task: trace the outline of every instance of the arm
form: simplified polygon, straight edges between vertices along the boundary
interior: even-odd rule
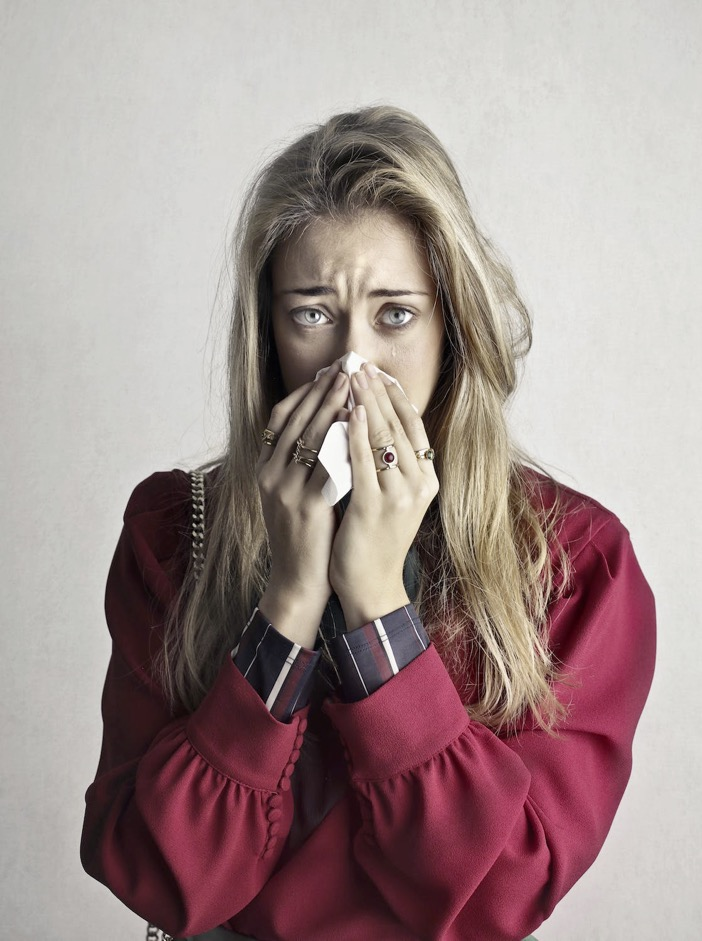
[[[132,910],[175,936],[199,933],[220,924],[246,905],[269,878],[293,818],[290,779],[305,727],[308,707],[298,711],[290,723],[278,722],[229,656],[224,661],[212,689],[192,715],[172,716],[149,665],[160,638],[159,627],[176,588],[171,557],[182,532],[188,531],[190,502],[186,479],[179,489],[177,473],[154,475],[136,488],[126,509],[124,524],[107,580],[105,608],[113,645],[102,697],[103,742],[96,778],[86,791],[86,809],[81,840],[81,860],[86,871],[104,884]]]
[[[367,697],[351,702],[327,702],[324,707],[348,749],[351,780],[363,822],[354,842],[355,858],[401,921],[422,937],[436,939],[489,938],[494,941],[522,938],[537,927],[595,859],[605,839],[630,774],[632,738],[651,683],[655,651],[655,617],[653,599],[623,527],[611,516],[574,560],[574,590],[552,610],[551,643],[575,685],[558,687],[559,698],[570,705],[570,716],[555,739],[530,724],[516,736],[503,737],[470,720],[434,645]]]

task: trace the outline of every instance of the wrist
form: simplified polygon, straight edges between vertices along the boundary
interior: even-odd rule
[[[367,623],[383,617],[391,612],[410,604],[410,600],[404,587],[400,589],[372,596],[355,597],[351,596],[339,597],[346,624],[346,631],[352,631]]]
[[[320,622],[329,597],[323,598],[318,594],[314,595],[270,582],[258,602],[260,612],[273,626],[277,631],[293,642],[308,649],[314,648]]]

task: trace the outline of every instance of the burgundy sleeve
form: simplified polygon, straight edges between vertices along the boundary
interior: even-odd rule
[[[244,630],[239,643],[232,653],[232,658],[237,667],[263,700],[273,716],[283,722],[289,722],[295,713],[309,704],[315,669],[321,658],[321,652],[302,647],[278,632],[256,606]]]
[[[630,775],[633,735],[651,684],[655,655],[655,614],[652,594],[637,562],[626,529],[610,515],[573,559],[574,579],[570,590],[552,611],[551,642],[571,682],[556,689],[560,699],[570,705],[569,716],[554,739],[531,722],[514,736],[500,735],[470,719],[434,644],[370,695],[353,703],[329,700],[323,706],[347,748],[351,785],[358,801],[361,827],[354,841],[354,857],[400,921],[419,937],[489,938],[493,941],[512,941],[532,932],[594,861],[606,837]]]
[[[429,640],[419,617],[413,605],[409,604],[349,632],[339,634],[329,641],[330,651],[337,665],[341,679],[342,698],[347,702],[357,701],[371,694],[409,664],[429,646]]]
[[[123,527],[107,579],[105,609],[113,644],[102,696],[103,740],[96,776],[87,790],[80,850],[83,867],[138,915],[177,937],[207,932],[244,908],[269,879],[291,825],[293,809],[290,779],[303,739],[308,709],[300,709],[289,723],[277,721],[228,655],[210,691],[194,713],[172,716],[151,667],[167,607],[179,583],[173,553],[189,529],[190,492],[187,474],[177,471],[153,475],[135,488],[126,510]]]

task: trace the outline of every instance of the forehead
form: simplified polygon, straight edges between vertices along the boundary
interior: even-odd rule
[[[356,283],[360,287],[374,288],[413,287],[419,290],[431,290],[433,284],[423,243],[409,222],[388,212],[372,212],[353,220],[343,221],[322,218],[313,220],[300,234],[278,246],[272,258],[273,287],[277,290],[303,285],[287,282],[301,280],[308,284],[330,284],[339,280]]]

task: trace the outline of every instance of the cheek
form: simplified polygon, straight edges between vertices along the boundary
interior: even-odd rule
[[[397,378],[411,402],[420,409],[422,415],[428,407],[440,376],[441,364],[441,344],[429,342],[417,346],[402,357],[398,351],[398,356],[391,364],[396,367],[396,372],[388,371]]]
[[[284,384],[288,394],[306,383],[314,380],[317,373],[321,368],[329,365],[325,358],[311,353],[307,350],[295,350],[282,345],[277,347],[279,363]]]
[[[300,355],[300,351],[295,349],[287,332],[276,317],[274,317],[272,333],[279,364],[286,391],[288,394],[309,380],[302,378],[305,373],[305,357]]]

